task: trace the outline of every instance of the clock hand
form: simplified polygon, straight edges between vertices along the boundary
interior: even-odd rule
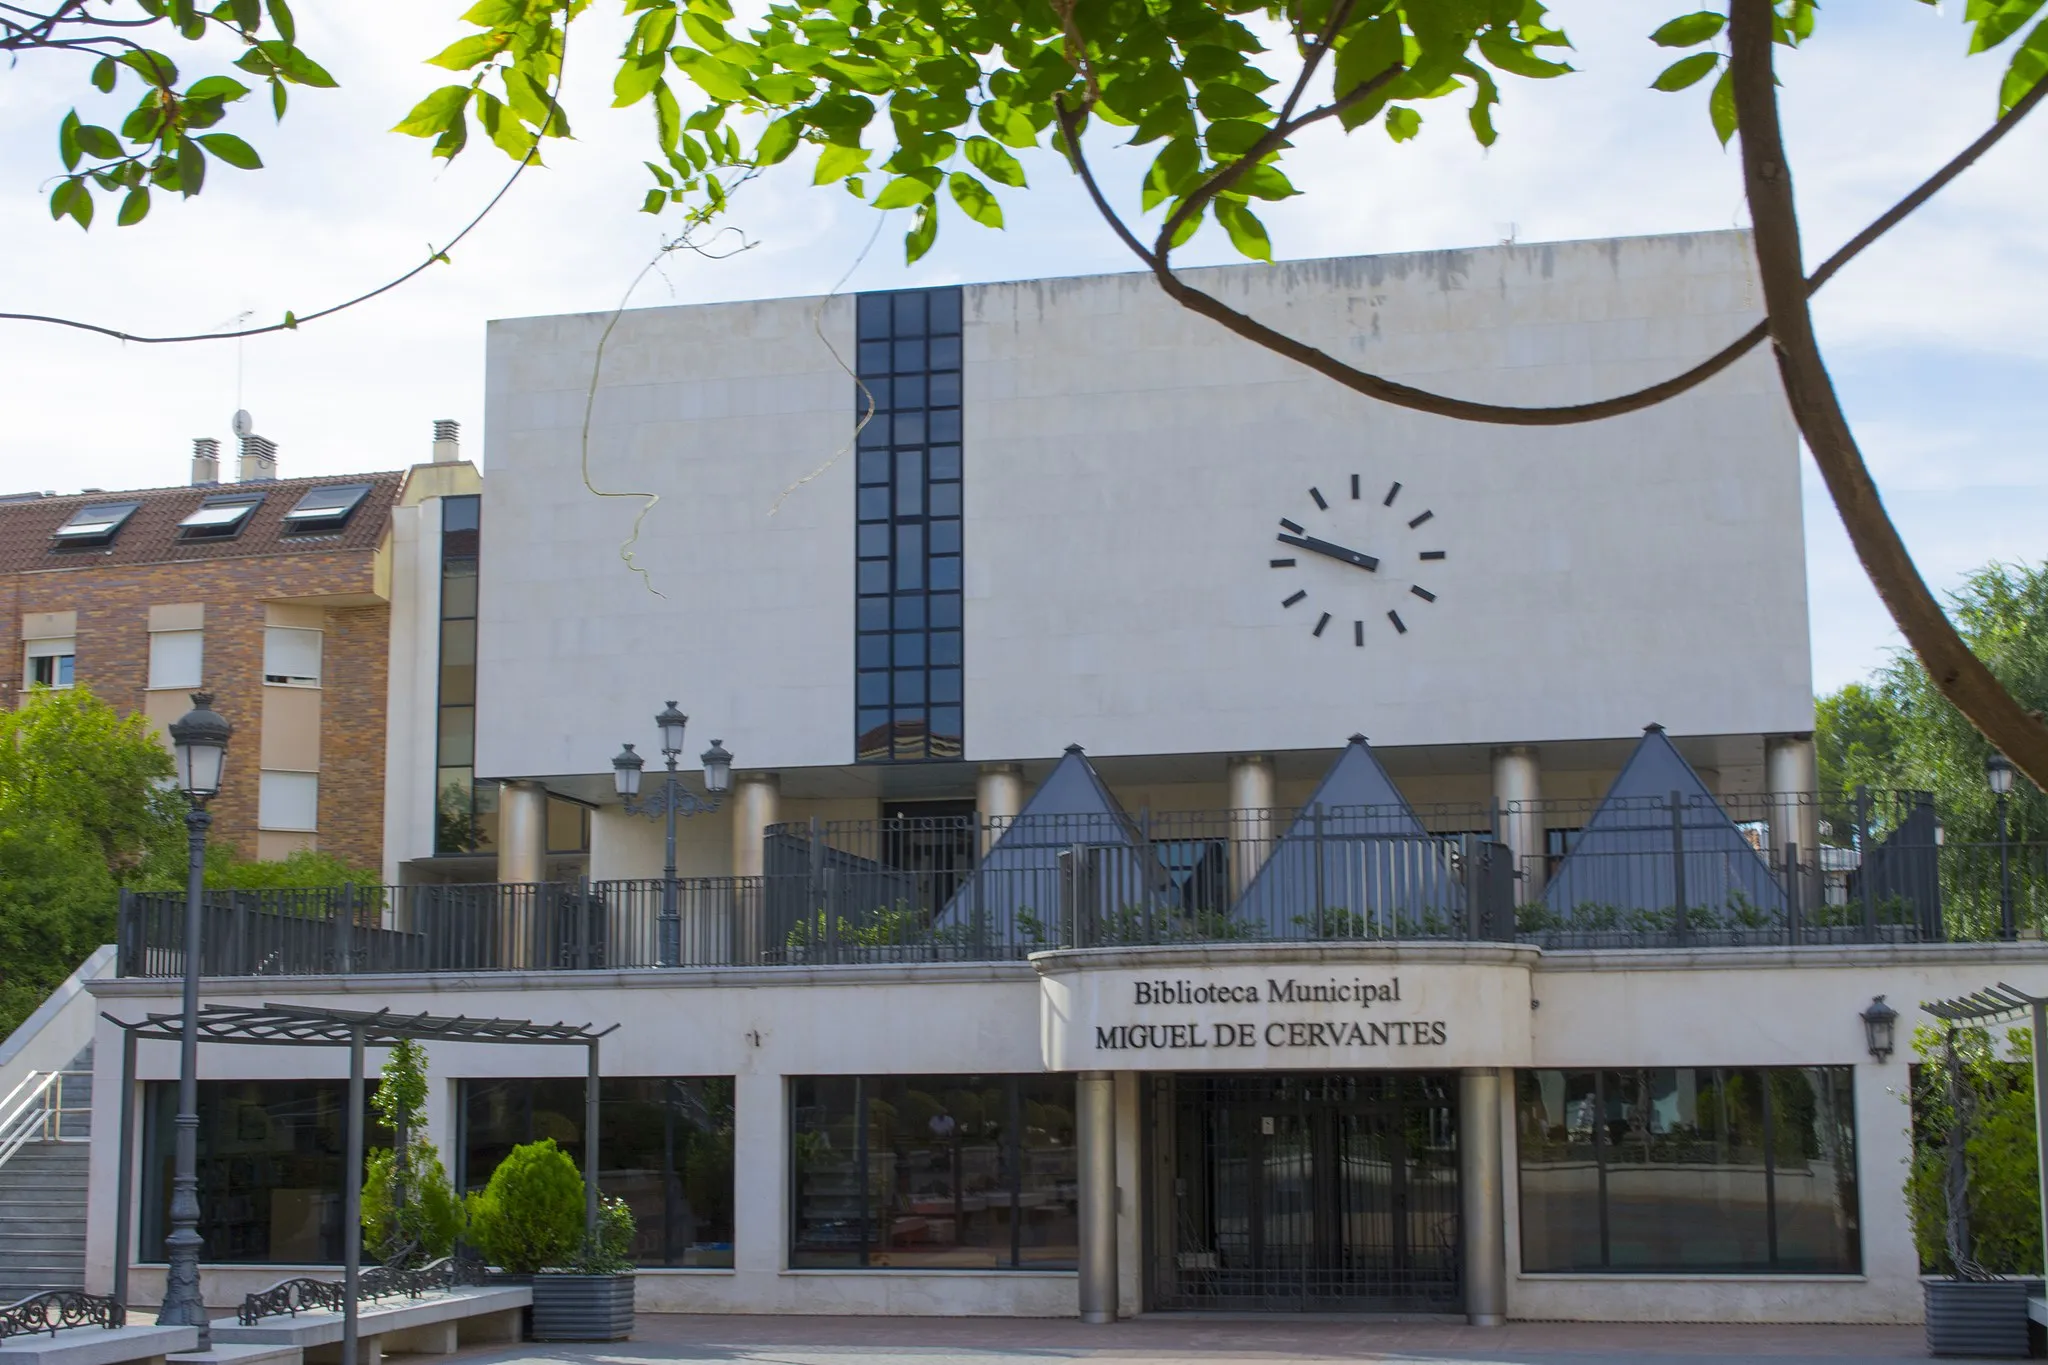
[[[1279,542],[1296,546],[1352,565],[1368,571],[1376,571],[1379,562],[1378,558],[1315,537],[1297,536],[1281,533],[1276,537]]]

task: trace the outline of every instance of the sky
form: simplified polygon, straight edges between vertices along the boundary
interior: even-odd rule
[[[556,143],[447,263],[371,303],[299,330],[236,342],[144,347],[33,324],[0,324],[0,492],[160,486],[185,481],[191,437],[229,437],[232,412],[247,407],[289,476],[401,467],[428,458],[431,420],[457,418],[471,459],[483,452],[484,324],[492,318],[617,308],[676,223],[638,213],[651,134],[646,108],[609,109],[619,6],[605,0],[574,31],[565,80],[576,138]],[[310,312],[402,274],[469,220],[505,179],[511,163],[481,144],[450,165],[429,159],[425,142],[384,132],[446,74],[421,62],[464,31],[455,0],[300,0],[300,42],[342,82],[338,91],[298,90],[281,126],[256,109],[226,125],[255,143],[268,165],[256,174],[215,166],[200,198],[158,205],[138,228],[52,223],[45,206],[63,110],[115,125],[120,112],[86,86],[84,65],[40,55],[0,79],[0,310],[58,314],[142,333],[208,330]],[[2048,119],[2035,119],[1838,277],[1816,301],[1817,324],[1836,382],[1896,523],[1938,593],[1988,561],[2048,558],[2048,333],[2040,322],[2048,275],[2039,227],[2048,217]],[[1345,138],[1327,125],[1289,160],[1290,177],[1308,193],[1264,214],[1279,257],[1302,258],[1746,226],[1737,165],[1709,130],[1702,88],[1670,96],[1646,88],[1669,57],[1644,37],[1671,9],[1612,0],[1559,0],[1552,14],[1574,38],[1576,74],[1548,82],[1508,81],[1496,147],[1479,149],[1451,100],[1426,109],[1423,136],[1398,147],[1373,129]],[[1815,40],[1781,59],[1785,115],[1810,262],[1821,259],[1989,125],[2006,54],[1967,58],[1959,4],[1859,0],[1826,8]],[[672,253],[629,296],[639,306],[1129,270],[1133,264],[1056,161],[1028,160],[1034,189],[1004,195],[1008,230],[991,233],[950,214],[931,255],[905,266],[900,212],[886,221],[839,191],[814,189],[796,164],[747,186],[730,220],[751,246],[720,261]],[[1815,687],[1823,692],[1863,677],[1901,644],[1854,557],[1809,459],[1804,482]],[[1113,185],[1135,185],[1142,160],[1104,147],[1097,171]],[[1234,259],[1213,227],[1181,254],[1188,265]]]

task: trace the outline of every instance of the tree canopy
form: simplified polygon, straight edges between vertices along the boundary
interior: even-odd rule
[[[0,710],[0,1039],[10,1032],[98,946],[112,940],[120,887],[181,892],[186,886],[185,798],[170,787],[172,759],[140,714],[123,715],[83,686],[61,690],[33,689],[15,710]],[[378,879],[330,854],[308,851],[274,862],[241,859],[229,845],[217,841],[207,846],[207,885],[249,888],[328,885]]]

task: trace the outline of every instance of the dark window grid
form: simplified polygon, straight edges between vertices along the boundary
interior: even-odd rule
[[[441,589],[441,620],[476,620],[480,541],[480,497],[474,494],[445,498],[442,505]],[[479,811],[472,762],[454,764],[446,761],[449,755],[442,751],[440,722],[447,711],[471,710],[472,722],[468,748],[473,758],[474,747],[473,702],[466,707],[449,701],[442,693],[442,667],[437,666],[436,768],[433,809],[440,813],[444,794],[441,773],[448,769],[463,769],[471,775],[467,787],[467,808],[450,812],[463,818],[463,827],[477,829]],[[450,582],[464,579],[469,581],[467,612],[453,612],[448,609]],[[475,850],[441,846],[441,820],[436,816],[436,853],[461,853]],[[437,659],[437,665],[445,665],[446,659]]]

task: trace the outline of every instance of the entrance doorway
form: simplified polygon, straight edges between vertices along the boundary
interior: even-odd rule
[[[1152,1083],[1151,1307],[1163,1310],[1457,1312],[1462,1310],[1456,1081],[1454,1073],[1325,1073],[1159,1076]]]

